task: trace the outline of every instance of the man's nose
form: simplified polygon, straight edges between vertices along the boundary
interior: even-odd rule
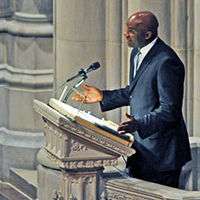
[[[124,34],[125,37],[127,38],[129,35],[127,31],[125,31]]]

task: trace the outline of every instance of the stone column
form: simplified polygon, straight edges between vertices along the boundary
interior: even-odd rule
[[[123,31],[122,16],[122,1],[120,0],[109,0],[111,1],[106,1],[106,51],[106,87],[109,89],[116,89],[121,87],[121,78],[122,80],[121,69],[125,66],[122,66],[122,41],[121,39]],[[107,118],[119,123],[120,121],[120,109],[116,109],[116,110],[108,112],[107,114]]]
[[[122,29],[121,42],[122,40],[121,49],[121,86],[123,87],[127,85],[128,85],[129,79],[129,63],[130,57],[129,52],[130,54],[127,44],[126,40],[123,34],[125,29],[126,24],[128,17],[128,0],[124,0],[123,2],[122,0]],[[127,120],[125,113],[130,111],[128,107],[124,107],[122,108],[121,109],[121,120],[123,121]]]
[[[3,84],[0,84],[0,94],[1,92],[0,99],[0,110],[3,115],[0,115],[4,117],[0,117],[0,127],[2,126],[6,126],[7,124],[8,115],[8,111],[7,100],[8,92]],[[0,3],[0,22],[2,25],[0,25],[0,29],[1,31],[1,26],[3,26],[4,20],[6,18],[11,15],[11,4],[10,0],[2,0]],[[5,39],[5,34],[0,34],[0,66],[1,66],[5,63],[6,57],[6,48],[7,50]],[[0,73],[0,80],[4,79],[3,74]],[[3,67],[0,67],[1,68]],[[1,72],[1,69],[0,70]]]
[[[200,5],[200,1],[196,0],[194,2],[194,102],[193,107],[194,111],[193,120],[193,130],[194,136],[200,136],[200,81],[199,77],[200,73],[200,67],[199,69],[200,63],[200,37],[199,33],[200,29],[199,23],[200,11],[199,13]]]
[[[186,89],[185,93],[186,103],[186,114],[185,114],[187,117],[187,128],[190,136],[191,136],[195,135],[193,131],[193,115],[194,109],[193,105],[194,97],[194,2],[193,0],[191,1],[187,1],[187,26],[186,35],[187,33],[187,56],[186,61],[187,59],[186,68],[186,74],[185,85]]]
[[[188,104],[187,97],[187,90],[188,82],[187,75],[188,77],[187,53],[187,4],[186,0],[180,0],[176,1],[171,1],[171,46],[176,52],[179,56],[182,61],[185,65],[185,88],[183,106],[183,111],[186,121],[187,121],[187,109]]]
[[[59,86],[68,78],[75,74],[79,71],[81,67],[85,67],[90,64],[94,62],[99,61],[102,67],[97,71],[90,73],[88,78],[87,83],[94,85],[100,88],[105,88],[105,57],[106,59],[105,50],[105,0],[88,0],[84,1],[76,0],[60,0],[58,1],[54,1],[55,15],[55,41],[54,39],[55,47],[54,49],[55,53],[55,92],[58,97],[60,93]],[[81,106],[81,109],[84,109],[96,112],[100,117],[99,105],[82,105],[84,106],[78,104],[77,107]],[[69,101],[72,105],[74,103]]]

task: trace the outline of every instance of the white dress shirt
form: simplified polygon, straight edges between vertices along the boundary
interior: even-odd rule
[[[136,63],[138,63],[137,66],[137,70],[135,66],[134,68],[134,78],[136,74],[136,72],[139,68],[143,60],[147,54],[154,45],[156,42],[158,38],[156,37],[152,42],[145,46],[140,49],[140,53],[137,57],[137,53],[134,59],[134,63],[136,67]]]

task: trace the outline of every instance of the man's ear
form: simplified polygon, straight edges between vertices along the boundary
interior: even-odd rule
[[[145,39],[148,40],[152,37],[152,32],[151,31],[147,31],[145,34]]]

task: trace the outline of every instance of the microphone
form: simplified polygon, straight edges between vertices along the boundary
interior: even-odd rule
[[[87,74],[88,73],[99,68],[100,68],[100,63],[98,62],[94,62],[96,63],[93,63],[84,70]]]
[[[66,80],[66,82],[68,82],[80,76],[84,76],[82,77],[87,78],[87,73],[92,72],[90,71],[98,70],[96,69],[100,68],[100,63],[98,62],[94,62],[96,63],[93,63],[86,68],[85,69],[81,68],[78,73],[74,76]]]

